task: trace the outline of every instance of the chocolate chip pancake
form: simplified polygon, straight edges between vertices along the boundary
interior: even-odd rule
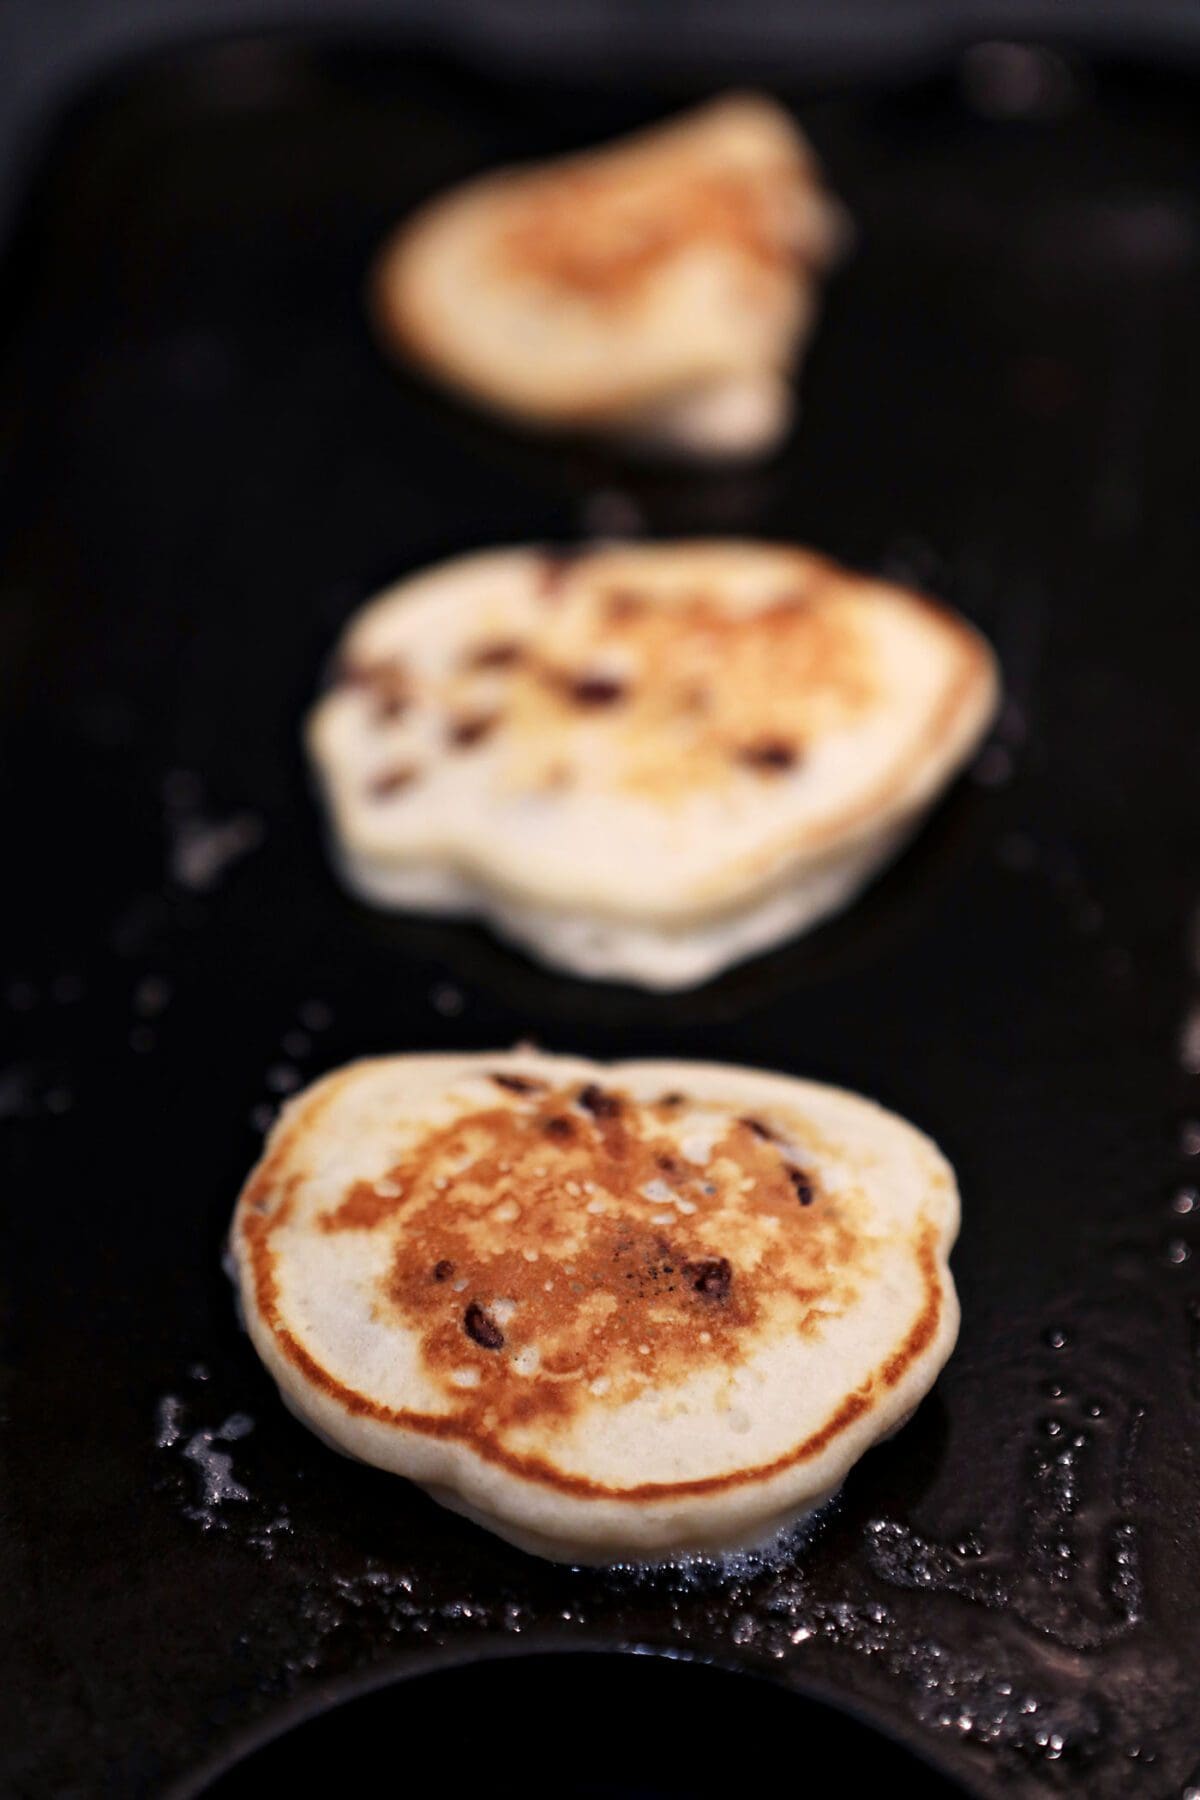
[[[545,960],[574,972],[664,988],[687,986],[812,924],[846,903],[911,830],[977,743],[996,707],[997,677],[989,647],[961,619],[918,595],[839,568],[809,551],[748,541],[695,542],[585,549],[569,555],[506,549],[458,559],[400,584],[364,609],[343,637],[332,685],[309,718],[308,743],[331,813],[337,857],[351,886],[379,903],[479,915]]]
[[[763,1541],[821,1503],[865,1449],[901,1424],[934,1381],[956,1338],[957,1304],[946,1260],[959,1223],[954,1174],[931,1142],[896,1116],[846,1092],[759,1071],[681,1062],[596,1065],[563,1057],[516,1053],[398,1057],[355,1063],[319,1082],[288,1105],[238,1203],[231,1240],[245,1318],[256,1347],[294,1412],[337,1449],[417,1481],[439,1500],[523,1548],[562,1561],[605,1562],[738,1547]]]

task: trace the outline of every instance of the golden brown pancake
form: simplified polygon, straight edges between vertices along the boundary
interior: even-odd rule
[[[821,1503],[867,1446],[902,1423],[935,1378],[957,1334],[957,1306],[946,1260],[959,1224],[954,1175],[932,1143],[901,1120],[853,1094],[758,1071],[690,1063],[596,1064],[520,1053],[398,1057],[350,1065],[291,1102],[238,1202],[231,1239],[248,1330],[292,1409],[336,1448],[417,1481],[437,1498],[526,1549],[571,1562],[649,1558],[758,1543]]]

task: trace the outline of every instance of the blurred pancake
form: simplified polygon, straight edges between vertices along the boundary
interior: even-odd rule
[[[366,607],[344,635],[334,681],[309,718],[308,744],[330,808],[340,864],[354,889],[381,903],[479,915],[546,961],[574,972],[664,988],[689,986],[838,910],[900,843],[979,741],[995,710],[998,683],[990,649],[961,619],[917,595],[843,570],[807,551],[729,540],[595,549],[564,557],[527,549],[477,553],[405,581]]]
[[[766,451],[786,432],[793,409],[789,376],[815,321],[819,280],[847,234],[843,214],[823,188],[811,151],[788,114],[764,96],[731,95],[615,145],[531,167],[504,170],[478,178],[431,202],[392,236],[378,258],[369,287],[373,314],[382,343],[476,402],[533,424],[615,432],[650,448],[733,455]]]

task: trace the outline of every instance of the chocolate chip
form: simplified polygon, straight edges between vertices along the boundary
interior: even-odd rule
[[[463,718],[453,723],[449,731],[450,742],[457,748],[469,748],[482,741],[495,727],[498,722],[498,714],[492,713]]]
[[[794,1188],[798,1199],[802,1206],[807,1206],[813,1203],[815,1195],[811,1181],[802,1171],[791,1165],[787,1165],[786,1173]]]
[[[656,1164],[664,1173],[676,1177],[683,1173],[679,1161],[671,1155],[660,1154],[656,1158]]]
[[[594,1084],[588,1084],[580,1092],[577,1098],[580,1106],[597,1118],[611,1118],[620,1115],[621,1103],[618,1097],[606,1092]]]
[[[565,1139],[573,1137],[575,1129],[573,1122],[565,1116],[557,1115],[544,1120],[543,1129],[546,1135],[554,1138]]]
[[[483,670],[510,667],[521,659],[524,653],[523,646],[515,640],[498,640],[491,643],[478,646],[468,657],[468,666],[475,669]]]
[[[533,1094],[544,1091],[546,1084],[541,1080],[505,1073],[493,1072],[490,1078],[499,1087],[518,1094]]]
[[[743,1125],[759,1138],[768,1141],[774,1141],[774,1134],[771,1129],[760,1120],[751,1116],[745,1116],[739,1119],[739,1123]]]
[[[411,765],[404,765],[386,771],[373,779],[367,790],[369,797],[373,799],[381,799],[389,797],[407,787],[416,779],[417,769]]]
[[[407,676],[402,666],[395,662],[358,663],[349,661],[340,666],[335,676],[335,685],[339,688],[364,690],[373,697],[376,717],[386,719],[397,717],[406,709],[409,699]]]
[[[464,1312],[464,1330],[477,1344],[486,1349],[495,1350],[503,1347],[505,1340],[503,1332],[478,1302],[472,1301]]]
[[[615,678],[597,675],[585,676],[567,678],[565,684],[566,692],[573,703],[583,707],[604,707],[618,703],[625,697],[627,690],[626,684]]]
[[[443,1283],[451,1279],[454,1273],[454,1263],[448,1259],[441,1259],[435,1265],[433,1271],[433,1281]]]
[[[708,1298],[723,1301],[729,1296],[732,1279],[731,1263],[725,1258],[708,1258],[686,1263],[683,1268],[693,1290]]]
[[[799,753],[796,746],[781,739],[767,738],[740,748],[737,752],[738,760],[750,767],[763,772],[778,772],[793,767],[798,760]]]

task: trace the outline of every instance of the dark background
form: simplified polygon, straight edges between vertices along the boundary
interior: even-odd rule
[[[641,66],[720,68],[729,76],[773,61],[802,62],[809,76],[921,72],[958,47],[991,38],[1042,39],[1096,52],[1148,53],[1178,63],[1200,60],[1200,10],[1188,0],[836,0],[615,0],[356,0],[4,0],[0,7],[0,223],[9,215],[49,127],[67,99],[127,58],[205,36],[281,30],[365,33],[381,44],[412,39],[449,46],[479,64],[514,73],[538,65],[577,70],[625,56]]]
[[[619,44],[557,76],[546,61],[342,48],[314,54],[269,42],[158,63],[103,88],[70,121],[30,193],[5,276],[0,405],[0,789],[9,851],[0,1076],[1,1789],[19,1796],[192,1793],[201,1768],[346,1691],[443,1666],[437,1697],[415,1680],[297,1754],[310,1786],[369,1744],[458,1791],[502,1786],[512,1764],[478,1763],[501,1740],[533,1793],[588,1773],[688,1793],[777,1766],[818,1740],[861,1783],[898,1738],[977,1794],[1176,1795],[1200,1770],[1197,1496],[1200,1045],[1195,421],[1200,403],[1200,130],[1190,69],[1119,58],[943,58],[846,82],[745,41],[818,145],[861,235],[833,289],[805,377],[802,428],[776,461],[734,474],[657,473],[487,426],[384,366],[362,321],[361,273],[382,229],[426,193],[480,165],[586,143],[724,83],[733,53],[620,64]],[[361,1052],[503,1044],[523,1035],[595,1055],[682,1054],[770,1064],[864,1089],[934,1133],[962,1176],[961,1345],[911,1427],[863,1461],[809,1543],[782,1565],[634,1576],[562,1571],[518,1555],[384,1475],[339,1461],[290,1420],[237,1328],[218,1258],[233,1198],[282,1092]],[[389,918],[349,902],[329,874],[297,741],[318,668],[349,613],[384,579],[471,543],[578,537],[615,502],[648,531],[787,535],[929,586],[983,626],[1000,650],[1009,702],[992,741],[907,855],[842,921],[673,1000],[553,978],[470,929]],[[567,1672],[521,1682],[461,1672],[471,1657],[548,1649]],[[719,1665],[720,1694],[701,1669],[622,1654],[618,1671],[583,1652],[644,1648]]]

